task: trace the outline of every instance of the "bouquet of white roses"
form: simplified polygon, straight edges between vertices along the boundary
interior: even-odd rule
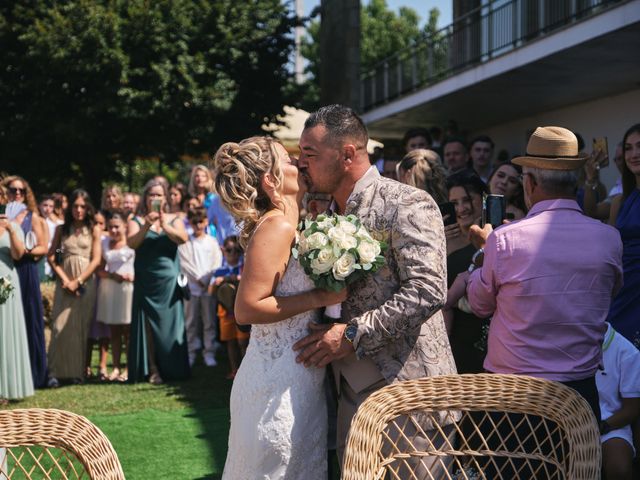
[[[9,299],[11,295],[14,290],[14,286],[13,285],[8,277],[0,277],[0,305],[4,304]]]
[[[312,279],[316,287],[331,291],[338,291],[362,277],[379,269],[384,263],[384,258],[381,254],[386,248],[386,243],[375,240],[354,215],[343,216],[337,215],[320,215],[314,220],[306,219],[300,226],[301,233],[298,241],[291,254],[300,262],[308,276]]]

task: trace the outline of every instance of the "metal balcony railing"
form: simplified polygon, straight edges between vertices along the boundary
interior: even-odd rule
[[[410,93],[417,89],[437,82],[525,45],[545,35],[571,24],[584,20],[630,0],[486,0],[482,6],[456,19],[453,23],[379,63],[371,70],[364,72],[361,77],[361,102],[363,112]]]

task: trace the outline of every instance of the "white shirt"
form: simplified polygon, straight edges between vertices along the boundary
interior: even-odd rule
[[[599,394],[602,419],[607,419],[622,407],[621,398],[640,398],[640,351],[623,336],[618,333],[607,323],[607,329],[603,346],[603,361],[604,369],[597,372],[596,381]]]
[[[186,274],[190,291],[192,295],[197,296],[208,295],[207,290],[201,286],[200,282],[205,285],[208,285],[213,274],[222,264],[222,253],[216,238],[206,234],[198,238],[190,234],[189,241],[179,246],[178,249],[181,265],[181,270]]]

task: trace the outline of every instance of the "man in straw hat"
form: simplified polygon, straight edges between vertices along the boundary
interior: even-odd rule
[[[575,199],[577,173],[588,157],[579,154],[576,137],[571,131],[560,127],[538,127],[530,137],[525,156],[514,158],[513,163],[523,166],[523,185],[529,213],[524,219],[504,225],[492,232],[490,225],[482,229],[475,227],[471,234],[484,249],[476,257],[477,269],[468,277],[467,294],[470,306],[479,317],[484,318],[493,315],[488,341],[488,352],[484,364],[486,371],[497,373],[524,374],[560,382],[573,388],[587,400],[599,421],[600,415],[595,375],[602,358],[602,343],[606,328],[605,323],[611,300],[622,284],[622,244],[617,230],[583,214]]]

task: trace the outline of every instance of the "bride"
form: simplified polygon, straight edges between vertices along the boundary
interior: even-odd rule
[[[223,476],[223,480],[270,479],[326,480],[327,459],[326,455],[327,419],[324,389],[324,369],[308,369],[296,362],[292,345],[307,334],[308,324],[319,316],[318,308],[344,301],[347,291],[336,293],[316,289],[297,261],[291,258],[291,249],[295,241],[299,212],[297,200],[299,193],[298,170],[282,145],[267,137],[251,137],[239,143],[225,143],[214,157],[215,188],[222,202],[242,227],[240,238],[246,249],[245,265],[235,304],[236,322],[243,324],[252,324],[250,343],[233,385],[230,402],[231,418],[228,453]]]

